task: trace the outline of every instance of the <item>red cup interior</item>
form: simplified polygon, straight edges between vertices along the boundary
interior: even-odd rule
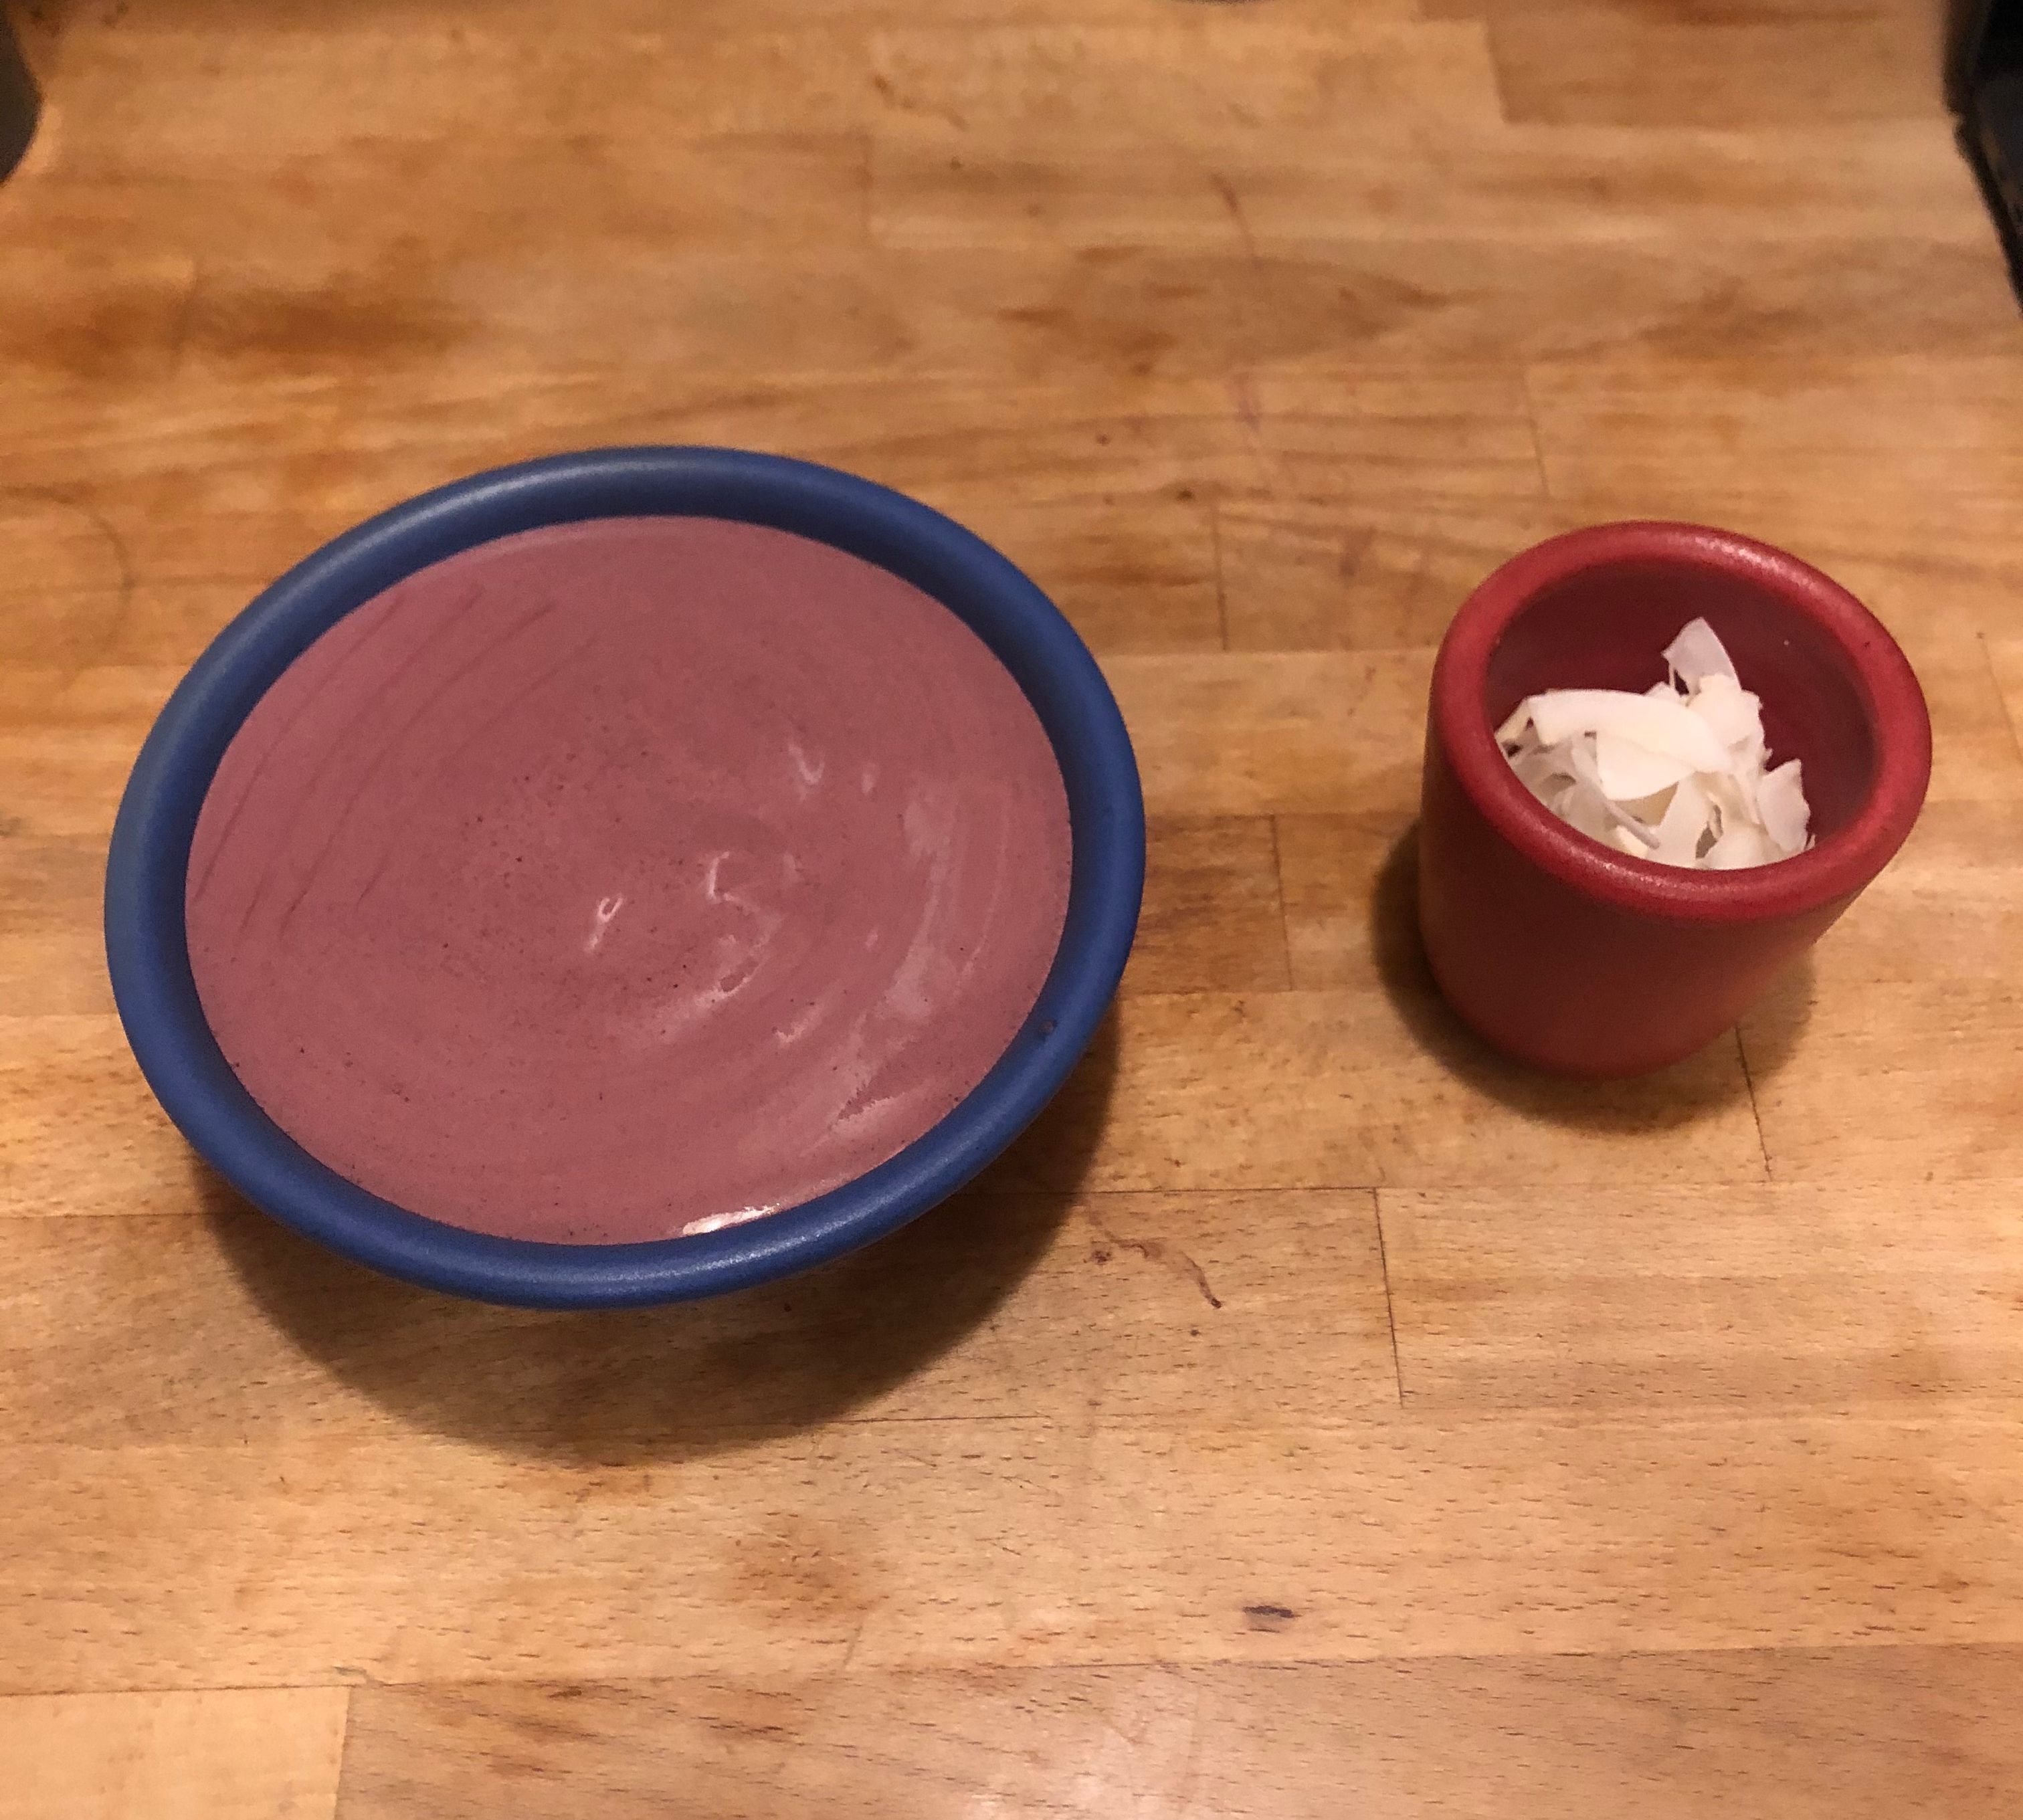
[[[1491,824],[1540,866],[1595,895],[1632,908],[1721,921],[1777,914],[1857,891],[1904,837],[1921,805],[1930,769],[1930,729],[1921,692],[1907,661],[1880,623],[1838,583],[1792,556],[1732,533],[1684,524],[1632,523],[1598,526],[1547,541],[1513,560],[1482,584],[1452,627],[1436,672],[1432,709],[1450,764]],[[1729,873],[1680,870],[1617,853],[1561,824],[1516,780],[1493,733],[1525,696],[1554,688],[1601,687],[1641,691],[1666,676],[1662,652],[1688,621],[1706,619],[1733,656],[1743,685],[1759,695],[1772,762],[1801,759],[1816,845],[1794,859]]]
[[[1666,561],[1633,557],[1604,562],[1549,583],[1516,613],[1487,658],[1482,701],[1487,725],[1498,727],[1525,696],[1550,689],[1600,688],[1641,692],[1666,675],[1661,654],[1684,624],[1705,618],[1730,652],[1744,686],[1759,695],[1772,763],[1801,759],[1816,838],[1827,838],[1850,824],[1875,788],[1879,754],[1858,670],[1848,648],[1813,615],[1754,574],[1677,566]]]

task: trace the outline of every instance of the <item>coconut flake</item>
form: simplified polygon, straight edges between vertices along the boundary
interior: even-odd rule
[[[1641,693],[1590,689],[1549,691],[1525,699],[1496,735],[1520,781],[1557,816],[1589,837],[1630,856],[1688,868],[1732,869],[1792,857],[1811,845],[1800,765],[1794,759],[1768,772],[1759,698],[1743,687],[1725,649],[1704,619],[1686,625],[1663,654],[1670,679]]]
[[[1555,810],[1560,818],[1593,840],[1608,843],[1611,833],[1622,824],[1606,798],[1596,787],[1579,778],[1566,787],[1559,797]]]
[[[1711,845],[1709,824],[1714,809],[1698,780],[1691,777],[1681,780],[1672,793],[1656,828],[1656,846],[1652,857],[1660,863],[1685,868],[1697,867],[1704,845]]]
[[[1620,828],[1636,832],[1647,847],[1650,839],[1631,811],[1616,799],[1603,780],[1595,749],[1598,741],[1594,736],[1585,736],[1572,740],[1566,749],[1574,771],[1577,789],[1583,794],[1583,799],[1591,797],[1595,812],[1602,817],[1605,828]]]
[[[1522,740],[1531,723],[1531,701],[1528,698],[1519,704],[1518,707],[1498,729],[1495,736],[1498,744],[1507,747]]]
[[[1571,767],[1560,749],[1532,748],[1512,758],[1511,762],[1521,782],[1542,800],[1546,800],[1572,779]]]
[[[1701,687],[1708,678],[1719,675],[1732,682],[1739,681],[1735,667],[1720,639],[1704,618],[1696,618],[1684,627],[1663,655],[1677,692],[1688,694]]]
[[[1769,772],[1762,779],[1757,790],[1757,806],[1764,830],[1782,857],[1802,851],[1809,843],[1809,808],[1803,793],[1801,761],[1794,758]]]
[[[1649,798],[1692,774],[1695,767],[1689,760],[1666,753],[1656,752],[1621,736],[1604,732],[1595,736],[1596,757],[1600,788],[1611,799],[1626,805]]]
[[[1733,678],[1718,674],[1708,677],[1692,697],[1687,707],[1731,751],[1749,749],[1761,744],[1762,737],[1759,697],[1742,688]]]
[[[1599,689],[1570,689],[1537,694],[1527,700],[1531,723],[1544,745],[1553,746],[1580,733],[1608,733],[1684,763],[1688,770],[1719,770],[1729,762],[1725,747],[1684,701],[1666,701],[1628,692]]]
[[[1700,780],[1714,810],[1710,829],[1717,839],[1743,828],[1761,829],[1760,813],[1756,798],[1755,780],[1752,774],[1737,773],[1719,777],[1706,777]]]
[[[1777,852],[1762,829],[1743,823],[1733,827],[1721,835],[1707,851],[1702,863],[1707,869],[1727,870],[1758,866],[1785,856]]]

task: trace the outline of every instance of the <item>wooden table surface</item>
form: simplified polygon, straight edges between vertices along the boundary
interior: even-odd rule
[[[0,217],[0,1816],[397,1820],[448,1816],[1158,1817],[2011,1815],[2023,1784],[2023,338],[1988,225],[1936,101],[1935,21],[1922,0],[88,0],[20,13],[49,115]],[[1055,596],[1101,657],[1137,739],[1153,825],[1145,925],[1114,1018],[1062,1101],[982,1186],[869,1255],[719,1304],[583,1320],[465,1307],[376,1279],[282,1233],[199,1168],[143,1089],[112,1013],[97,933],[102,852],[126,768],[176,676],[261,583],[345,525],[419,488],[532,452],[627,440],[736,443],[830,460],[919,494],[994,539]],[[1637,514],[1703,517],[1786,543],[1862,593],[1911,652],[1937,723],[1932,800],[1902,857],[1741,1033],[1662,1077],[1608,1088],[1557,1085],[1498,1063],[1432,997],[1410,936],[1410,832],[1431,646],[1474,579],[1555,527]]]

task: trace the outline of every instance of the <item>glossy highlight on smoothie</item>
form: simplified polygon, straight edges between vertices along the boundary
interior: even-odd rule
[[[926,1133],[984,1077],[1030,1013],[1060,940],[1070,875],[1069,813],[1052,746],[1018,685],[966,625],[924,592],[859,558],[789,532],[708,518],[653,517],[548,527],[488,543],[426,568],[345,616],[294,663],[251,713],[222,761],[199,820],[186,887],[189,956],[206,1018],[241,1083],[281,1128],[338,1173],[412,1212],[484,1233],[563,1242],[625,1242],[708,1230],[797,1204],[865,1172]]]

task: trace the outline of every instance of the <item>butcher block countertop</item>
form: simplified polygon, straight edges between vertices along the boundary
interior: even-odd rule
[[[436,1820],[444,1816],[904,1820],[2013,1815],[2023,1786],[2023,323],[1938,100],[1936,7],[1919,0],[1666,7],[1652,0],[76,0],[15,9],[48,113],[0,208],[0,1804],[5,1820]],[[113,1014],[97,927],[105,841],[127,766],[178,674],[264,582],[346,525],[421,488],[540,451],[646,440],[732,444],[820,459],[914,492],[997,543],[1056,599],[1102,660],[1137,742],[1152,830],[1143,928],[1114,1014],[1063,1097],[981,1185],[881,1247],[795,1281],[712,1304],[586,1319],[483,1309],[380,1280],[284,1232],[200,1167],[144,1089]],[[1900,859],[1735,1037],[1655,1079],[1596,1087],[1531,1076],[1465,1036],[1433,994],[1411,935],[1411,832],[1432,649],[1472,583],[1542,535],[1628,516],[1709,521],[1789,546],[1862,595],[1913,658],[1936,725],[1931,799]]]

